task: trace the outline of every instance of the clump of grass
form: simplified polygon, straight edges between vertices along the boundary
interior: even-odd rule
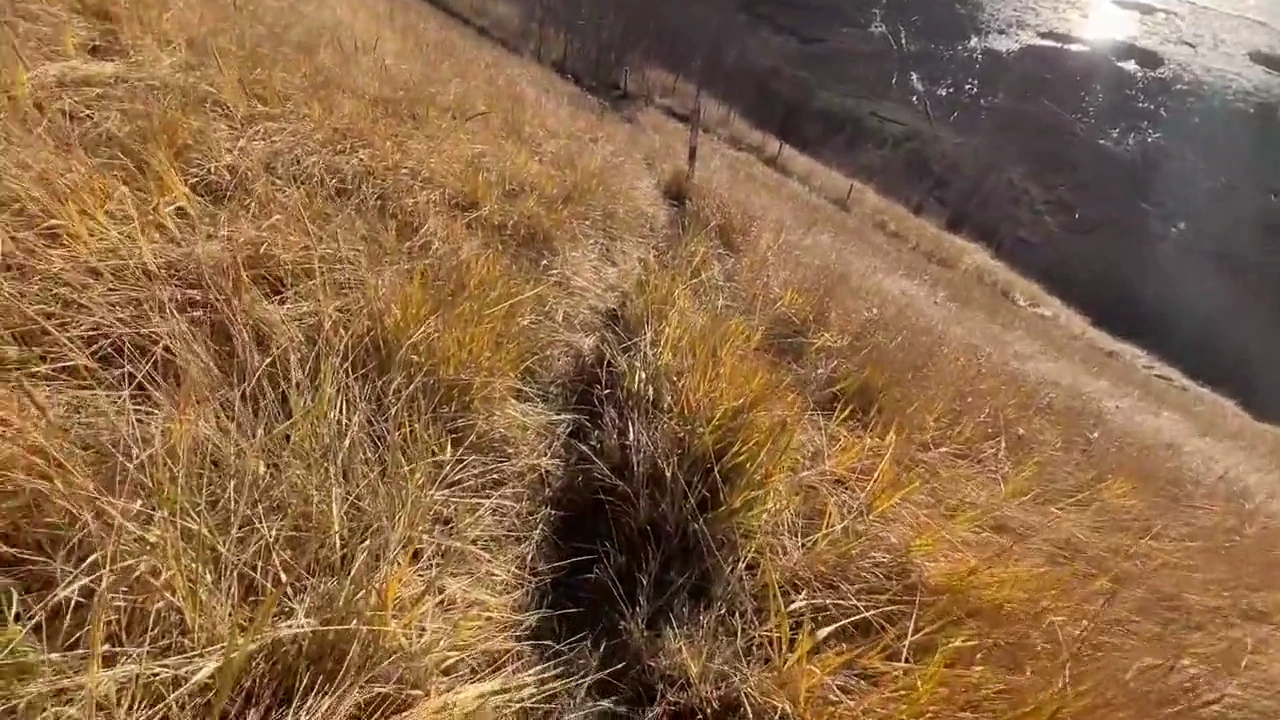
[[[662,185],[662,193],[673,208],[679,237],[696,240],[706,239],[713,241],[717,249],[733,254],[741,250],[740,244],[747,238],[753,238],[757,232],[757,223],[749,212],[743,212],[714,193],[708,193],[691,182],[685,171],[672,170],[666,175]]]
[[[663,195],[672,206],[678,210],[683,208],[692,198],[694,187],[689,178],[688,171],[672,170],[667,173],[663,181],[662,190]]]

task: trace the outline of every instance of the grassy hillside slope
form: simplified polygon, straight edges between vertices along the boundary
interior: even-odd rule
[[[681,187],[682,128],[646,111],[625,122],[544,70],[508,55],[416,1],[15,0],[0,11],[0,714],[7,717],[563,717],[594,710],[668,717],[1274,718],[1280,715],[1280,529],[1268,494],[1280,453],[1276,436],[1200,390],[1154,381],[1114,345],[982,256],[861,190],[848,213],[728,145],[705,147],[696,187]],[[1052,312],[1030,313],[1009,298],[1034,297]]]

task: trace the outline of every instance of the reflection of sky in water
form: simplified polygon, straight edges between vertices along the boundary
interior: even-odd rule
[[[1091,40],[1118,40],[1130,38],[1141,30],[1140,15],[1136,12],[1118,7],[1109,0],[1090,0],[1077,32],[1081,37]]]

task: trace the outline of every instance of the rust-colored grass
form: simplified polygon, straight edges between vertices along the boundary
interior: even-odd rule
[[[1207,394],[1154,382],[1068,312],[981,256],[864,191],[845,209],[723,144],[708,141],[694,186],[669,203],[683,156],[681,127],[652,111],[624,123],[546,71],[507,54],[416,1],[12,0],[0,12],[0,716],[175,718],[566,717],[595,711],[662,717],[1280,718],[1280,528],[1267,495],[1279,453],[1274,435]],[[1009,299],[1026,294],[1055,311],[1036,315]]]

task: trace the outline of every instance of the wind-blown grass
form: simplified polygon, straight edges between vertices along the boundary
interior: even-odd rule
[[[837,241],[875,233],[866,218],[844,214],[752,161],[711,142],[697,181],[673,206],[670,162],[683,157],[677,128],[655,115],[627,125],[542,70],[507,55],[410,0],[239,3],[16,0],[0,16],[0,713],[22,717],[560,717],[593,710],[662,716],[1125,718],[1276,717],[1277,529],[1269,509],[1232,483],[1196,484],[1196,468],[1078,398],[1064,398],[999,347],[1000,327],[925,308],[885,258],[833,255]]]

